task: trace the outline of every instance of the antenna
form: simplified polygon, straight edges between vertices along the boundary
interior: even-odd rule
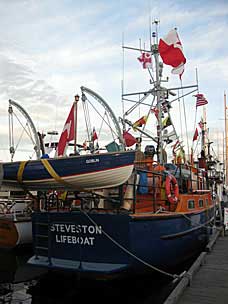
[[[149,20],[149,38],[150,48],[152,43],[151,37],[152,39],[152,34],[151,21],[151,15],[150,13]]]
[[[155,32],[156,38],[155,43],[158,44],[158,24],[161,22],[159,20],[155,18],[153,22],[151,23],[154,24],[155,24]]]
[[[122,73],[121,88],[122,93],[121,95],[122,111],[123,119],[124,117],[125,110],[124,105],[124,101],[123,97],[124,91],[124,67],[125,63],[124,58],[124,32],[122,34]],[[125,123],[123,123],[123,130],[127,129],[126,128]]]

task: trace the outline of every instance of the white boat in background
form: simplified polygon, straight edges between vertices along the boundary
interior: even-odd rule
[[[17,196],[8,191],[1,191],[0,194],[0,248],[12,249],[19,246],[23,245],[32,244],[32,230],[31,217],[33,201],[21,195]]]

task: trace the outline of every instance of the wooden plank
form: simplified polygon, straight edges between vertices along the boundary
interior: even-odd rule
[[[228,237],[225,235],[219,237],[219,232],[213,237],[207,248],[207,252],[201,253],[201,258],[199,257],[163,304],[214,304],[216,303],[223,304],[228,304]]]
[[[176,303],[179,299],[187,286],[191,283],[192,277],[198,270],[199,268],[204,262],[206,254],[206,252],[202,252],[195,262],[191,267],[188,272],[187,272],[179,283],[170,295],[163,304],[169,304]]]
[[[213,250],[208,252],[210,253],[206,255],[205,263],[198,273],[195,276],[192,282],[191,286],[187,287],[182,295],[176,303],[179,304],[213,304],[217,303],[222,304],[228,304],[228,253],[228,237],[224,236],[219,238],[214,245]]]

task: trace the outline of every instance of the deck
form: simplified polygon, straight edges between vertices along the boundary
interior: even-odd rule
[[[198,258],[164,303],[165,304],[217,304],[228,304],[228,231],[227,231],[221,235],[218,231],[207,247],[207,252],[202,252]]]

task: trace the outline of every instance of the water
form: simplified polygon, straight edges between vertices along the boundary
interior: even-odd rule
[[[8,251],[0,250],[0,303],[4,303],[43,304],[47,303],[52,304],[69,303],[81,303],[86,304],[98,301],[99,304],[112,302],[119,303],[129,303],[134,304],[138,303],[147,304],[162,304],[172,290],[174,286],[170,278],[163,275],[159,275],[155,278],[151,276],[147,276],[110,281],[99,281],[83,279],[71,273],[63,272],[49,272],[45,269],[35,267],[26,263],[29,257],[33,255],[31,247],[26,249],[14,251]]]
[[[7,250],[0,250],[0,303],[32,303],[32,295],[27,294],[27,290],[31,287],[30,286],[35,284],[40,277],[46,273],[46,270],[38,268],[31,266],[26,263],[28,259],[32,254],[32,250],[30,246],[26,248],[11,251]]]

